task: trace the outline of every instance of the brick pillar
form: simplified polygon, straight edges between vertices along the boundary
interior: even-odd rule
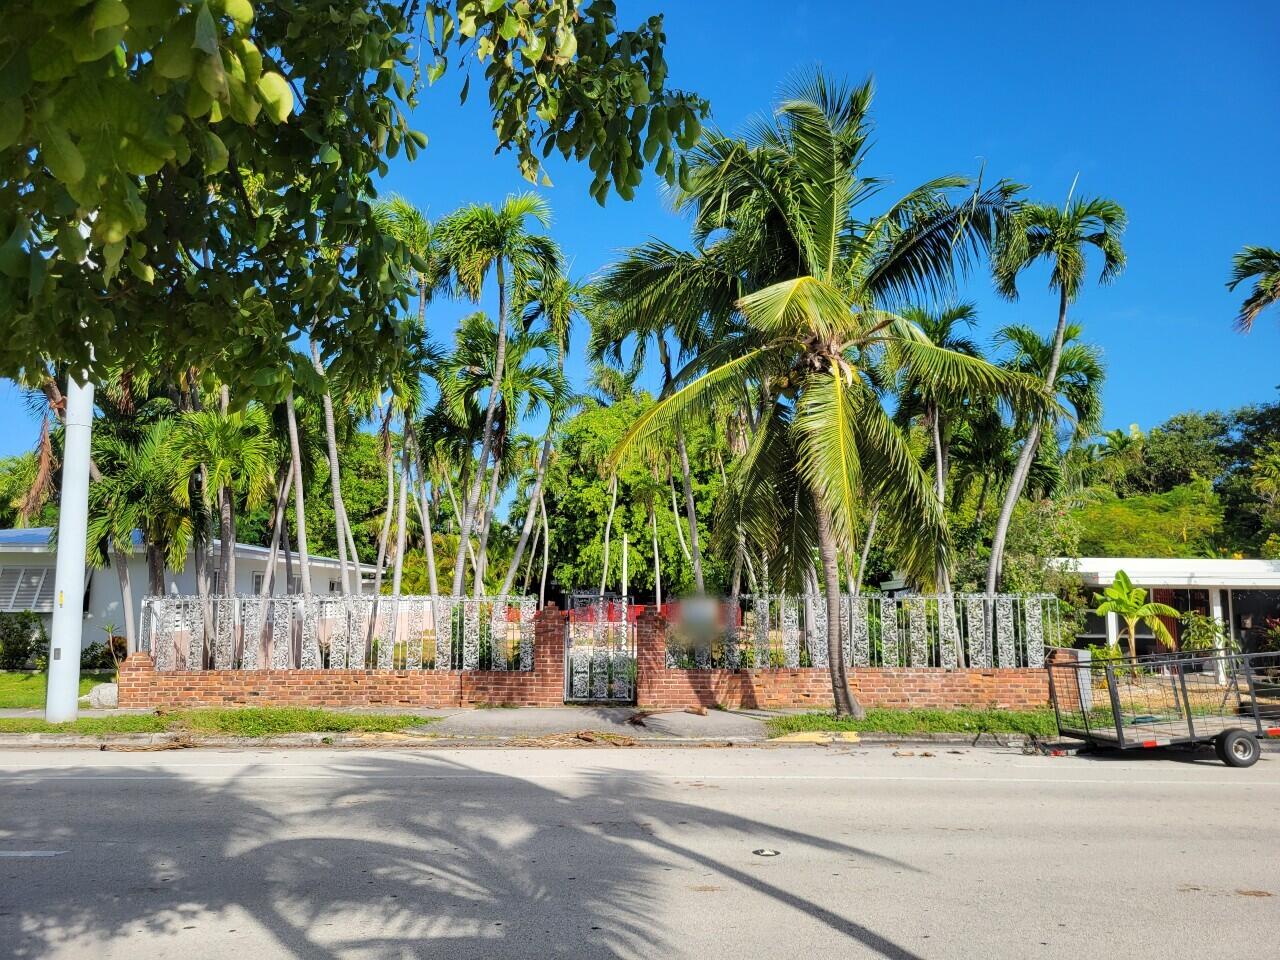
[[[667,622],[654,608],[646,608],[637,619],[636,664],[637,673],[636,680],[637,707],[658,702],[656,682],[666,668],[666,642]]]
[[[539,705],[548,706],[562,705],[564,701],[564,663],[566,614],[558,609],[554,603],[548,603],[535,617],[533,664],[535,687],[535,698]]]
[[[122,708],[152,707],[153,686],[157,676],[153,660],[148,652],[136,651],[128,656],[119,668],[118,687],[118,705]]]

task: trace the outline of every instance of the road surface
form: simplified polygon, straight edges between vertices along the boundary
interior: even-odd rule
[[[698,958],[1119,958],[1256,956],[1280,920],[1280,762],[1272,753],[1250,770],[1228,770],[1212,760],[1048,758],[1001,750],[934,747],[903,757],[884,747],[681,749],[90,752],[53,750],[0,752],[0,955],[24,958],[242,960],[262,958]]]

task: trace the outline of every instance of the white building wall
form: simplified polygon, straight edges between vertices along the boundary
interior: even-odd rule
[[[82,647],[105,640],[107,626],[112,626],[116,635],[123,635],[125,620],[119,579],[114,567],[88,570]],[[241,545],[236,560],[236,594],[255,594],[260,591],[254,576],[264,574],[267,568],[266,549]],[[340,591],[340,569],[336,560],[312,557],[310,565],[313,590],[317,595]],[[148,574],[144,552],[136,550],[129,562],[130,577],[133,596],[135,625],[140,628],[142,599],[148,594]],[[49,568],[50,583],[53,575],[54,555],[50,550],[28,551],[0,551],[0,567]],[[167,591],[170,595],[197,595],[194,560],[190,557],[181,572],[167,570],[165,576]],[[286,567],[282,557],[278,560],[273,592],[278,595],[286,593]],[[292,559],[293,577],[298,578],[299,566],[296,554]],[[217,569],[218,546],[215,540],[213,551],[213,569]],[[48,630],[50,613],[42,611]]]

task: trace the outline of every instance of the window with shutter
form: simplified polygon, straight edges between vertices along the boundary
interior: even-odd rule
[[[0,568],[0,611],[11,612],[27,611],[48,612],[53,610],[54,570],[50,567],[25,567],[7,566]]]

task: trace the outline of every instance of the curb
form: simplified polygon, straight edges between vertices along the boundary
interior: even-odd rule
[[[603,740],[596,742],[566,743],[563,739],[574,734],[549,735],[545,737],[500,736],[486,737],[448,737],[427,733],[348,734],[344,733],[299,733],[257,738],[177,733],[93,735],[50,733],[0,734],[0,750],[67,748],[142,752],[181,749],[217,749],[348,748],[489,749],[519,747],[547,749],[600,749],[746,747],[779,749],[816,746],[850,746],[887,747],[916,744],[948,744],[1018,748],[1034,739],[1024,736],[936,734],[896,735],[865,733],[848,740],[835,734],[819,735],[819,739],[799,741],[736,737],[635,737],[622,746]]]

